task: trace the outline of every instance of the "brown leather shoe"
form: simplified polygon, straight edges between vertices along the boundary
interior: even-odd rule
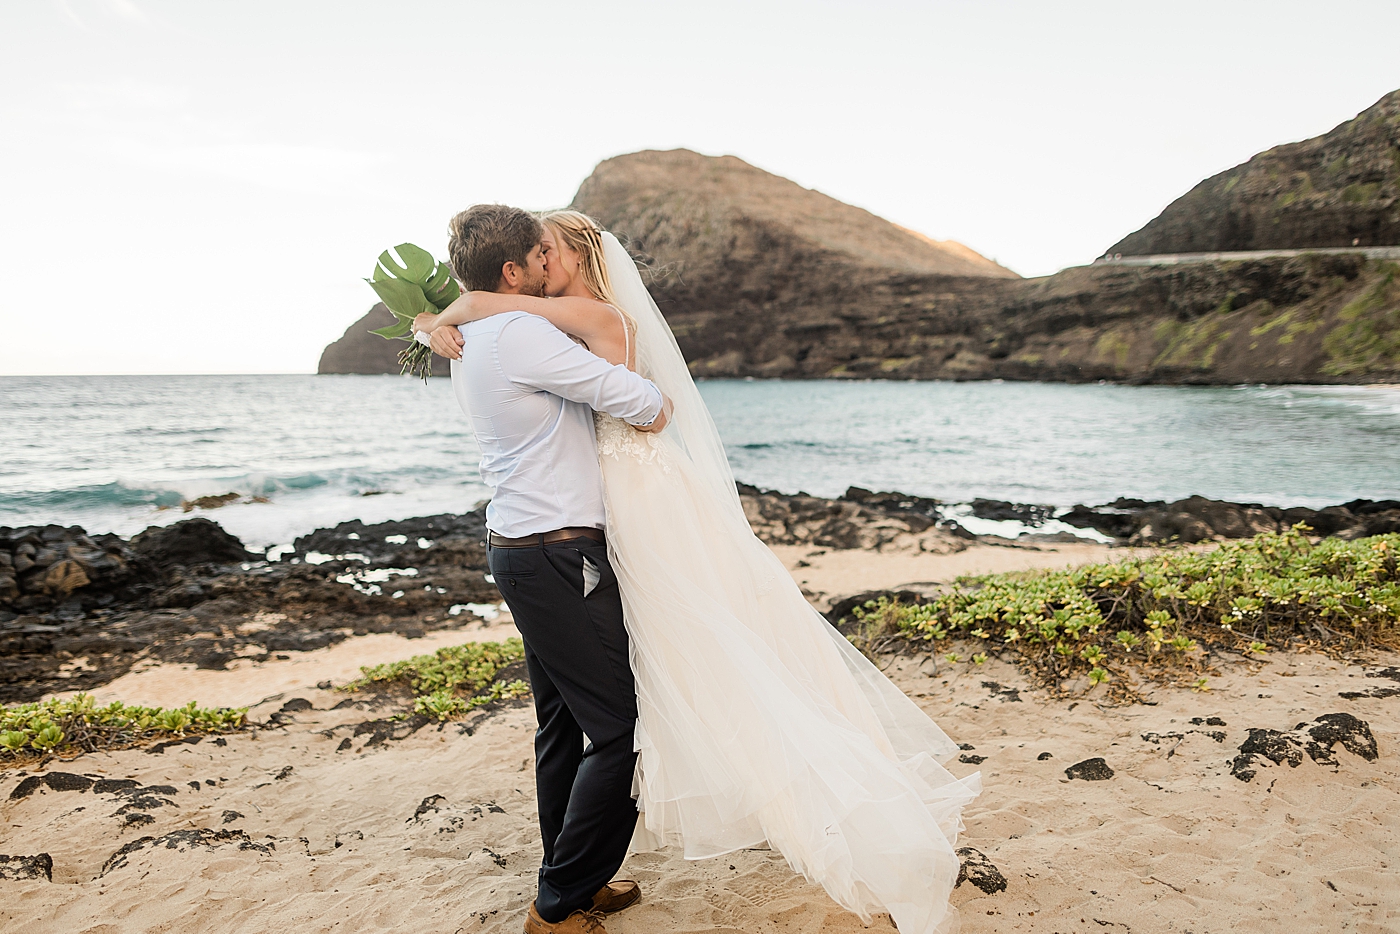
[[[541,918],[532,901],[524,927],[525,934],[608,934],[602,922],[602,914],[596,910],[582,911],[575,911],[562,921],[554,924],[548,923]]]
[[[637,882],[630,880],[616,880],[604,886],[593,898],[592,906],[594,911],[600,911],[606,913],[612,913],[623,910],[638,901],[641,897],[640,887]]]

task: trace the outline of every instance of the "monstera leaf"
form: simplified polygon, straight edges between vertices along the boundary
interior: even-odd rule
[[[366,280],[396,319],[395,323],[371,332],[387,339],[411,340],[412,320],[422,312],[437,313],[444,309],[461,294],[447,266],[437,261],[430,253],[411,243],[404,243],[380,254],[371,278]]]

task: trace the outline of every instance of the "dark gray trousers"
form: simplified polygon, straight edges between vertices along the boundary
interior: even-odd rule
[[[615,875],[625,857],[638,815],[631,791],[636,755],[632,745],[638,708],[617,581],[607,557],[606,545],[584,538],[529,548],[489,548],[487,562],[522,636],[539,725],[535,737],[537,794],[544,853],[535,905],[544,921],[557,924],[575,910],[590,908],[593,895]],[[585,595],[585,558],[597,572],[597,584]]]

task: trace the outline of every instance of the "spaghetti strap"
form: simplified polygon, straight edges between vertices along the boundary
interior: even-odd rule
[[[605,303],[610,308],[617,314],[623,327],[624,335],[624,365],[629,369],[634,369],[631,344],[631,329],[626,315],[614,305]]]

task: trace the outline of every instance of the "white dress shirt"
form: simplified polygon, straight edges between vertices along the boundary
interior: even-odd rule
[[[594,410],[643,426],[651,424],[662,410],[662,394],[654,384],[621,365],[612,365],[577,344],[542,317],[514,311],[467,323],[459,328],[464,340],[461,359],[450,363],[454,393],[471,423],[482,453],[481,476],[494,493],[486,514],[488,529],[507,537],[520,537],[564,527],[605,527],[605,508],[593,419]]]

